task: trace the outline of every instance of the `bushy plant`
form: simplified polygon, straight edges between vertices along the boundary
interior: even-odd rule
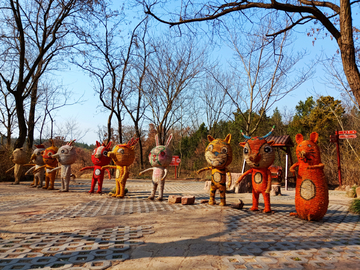
[[[360,216],[360,199],[354,199],[351,203],[350,208],[349,206],[349,211],[353,213],[359,214]]]

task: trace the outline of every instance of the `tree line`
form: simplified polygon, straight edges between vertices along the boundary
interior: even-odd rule
[[[158,133],[162,144],[171,132],[176,133],[180,146],[174,146],[175,152],[187,159],[191,156],[190,148],[197,153],[202,148],[195,144],[197,138],[203,138],[205,131],[214,136],[227,136],[221,133],[226,130],[233,134],[233,141],[239,142],[241,138],[238,129],[242,129],[246,135],[253,136],[266,130],[269,121],[278,120],[278,131],[291,135],[295,132],[306,133],[315,126],[322,131],[328,124],[316,122],[322,115],[321,104],[332,104],[332,100],[307,100],[298,104],[299,109],[291,119],[284,122],[277,110],[269,117],[271,110],[281,98],[298,89],[312,74],[313,64],[300,68],[305,52],[293,52],[294,39],[290,30],[299,23],[286,19],[279,25],[279,13],[257,13],[252,19],[261,18],[261,24],[244,24],[239,28],[236,21],[242,18],[217,19],[230,12],[248,9],[242,2],[231,6],[220,6],[218,10],[220,16],[213,17],[220,23],[212,25],[213,36],[218,35],[221,41],[232,53],[231,61],[224,63],[211,55],[213,42],[210,47],[201,34],[193,28],[162,29],[156,22],[161,19],[153,12],[157,2],[137,1],[146,9],[131,20],[129,14],[134,2],[121,4],[119,9],[108,1],[52,0],[36,2],[30,5],[27,1],[1,0],[0,4],[1,20],[0,45],[1,51],[0,90],[3,97],[0,102],[1,120],[1,144],[10,149],[25,146],[30,151],[35,141],[34,134],[38,132],[41,142],[49,138],[74,136],[76,122],[56,129],[54,116],[57,109],[81,101],[71,99],[71,92],[51,79],[52,72],[59,70],[62,65],[68,66],[75,65],[91,77],[101,108],[108,113],[107,125],[98,129],[99,140],[110,140],[121,144],[133,136],[141,138],[138,153],[140,168],[145,166],[148,147],[151,143],[150,134]],[[338,42],[344,67],[353,67],[360,57],[355,58],[357,29],[353,26],[350,34],[342,26],[335,31],[328,25],[324,25]],[[336,69],[332,71],[334,82],[354,100],[358,100],[356,84],[356,68],[349,72],[345,69],[348,84]],[[304,9],[314,15],[308,21],[320,20],[324,15],[330,23],[337,15],[351,27],[351,13],[343,13],[342,8],[352,8],[354,3],[341,1],[339,14],[321,15],[317,5]],[[180,15],[181,21],[169,23],[174,26],[194,21],[188,13]],[[264,5],[265,9],[275,9],[279,7]],[[349,51],[344,50],[345,43],[351,47]],[[355,101],[353,110],[357,110],[359,104]],[[337,121],[348,121],[337,115]],[[338,115],[335,107],[331,114]],[[205,13],[197,13],[210,19]],[[328,136],[324,130],[320,136]],[[338,9],[334,3],[330,8]],[[199,160],[190,164],[195,166]],[[299,10],[293,9],[295,15]],[[185,165],[183,169],[191,169]]]

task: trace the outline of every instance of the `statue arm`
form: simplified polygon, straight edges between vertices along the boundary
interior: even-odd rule
[[[199,174],[204,171],[209,170],[213,169],[211,168],[213,167],[207,167],[203,168],[197,171],[197,174]]]
[[[89,169],[93,169],[96,167],[92,166],[87,166],[89,167],[84,167],[81,169],[79,170],[82,171]]]
[[[165,167],[164,171],[164,175],[161,180],[163,181],[166,177],[168,172],[168,171]]]
[[[252,173],[252,169],[250,169],[244,173],[240,176],[236,182],[236,184],[240,183],[246,175],[251,174]]]
[[[27,172],[26,170],[25,175],[27,175],[31,173],[31,171],[35,170],[35,166],[31,167]]]
[[[294,163],[290,168],[289,167],[290,172],[295,173],[295,168],[299,166],[299,162]]]
[[[232,184],[232,179],[231,174],[228,170],[227,173],[229,180],[228,188],[229,190]]]
[[[146,172],[152,170],[153,170],[152,166],[151,168],[146,169],[140,172],[139,171],[139,175],[141,175]]]
[[[101,169],[103,170],[104,169],[108,169],[108,168],[112,169],[116,169],[118,167],[114,165],[105,165],[107,166],[102,166]]]
[[[313,169],[318,168],[324,168],[324,164],[322,163],[318,163],[320,164],[308,166],[309,169],[312,169],[315,168]]]
[[[36,169],[35,169],[33,173],[36,173],[40,171],[40,170],[45,168],[46,166],[47,165],[42,165],[44,166],[41,166]]]
[[[8,173],[16,167],[14,166],[12,167],[5,172]]]
[[[49,173],[53,172],[57,170],[60,170],[61,168],[61,166],[57,167],[56,167],[50,170]]]
[[[111,175],[110,170],[106,168],[105,170],[108,172],[109,181],[111,179]]]

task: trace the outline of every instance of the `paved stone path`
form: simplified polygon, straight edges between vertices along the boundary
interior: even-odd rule
[[[151,181],[141,183],[129,181],[127,185],[129,192],[124,200],[96,194],[90,195],[84,194],[89,190],[90,181],[78,181],[70,186],[71,192],[63,195],[71,195],[75,203],[66,207],[56,207],[51,210],[10,220],[14,224],[32,224],[38,222],[60,221],[71,218],[102,218],[119,217],[123,225],[131,214],[146,215],[158,213],[166,214],[196,210],[222,209],[222,239],[217,255],[223,260],[220,269],[337,269],[339,264],[354,263],[360,266],[360,216],[349,213],[346,205],[330,204],[327,214],[321,222],[309,222],[290,216],[289,213],[295,211],[294,200],[294,192],[284,192],[284,196],[271,197],[273,214],[248,211],[251,201],[251,194],[227,194],[227,202],[236,202],[240,197],[246,204],[244,211],[228,207],[212,206],[200,203],[200,199],[208,199],[208,192],[204,190],[204,182],[167,182],[165,186],[165,200],[161,202],[146,199],[152,187]],[[136,227],[122,226],[99,230],[79,230],[57,233],[32,233],[12,238],[0,239],[0,270],[15,269],[109,269],[113,263],[131,259],[132,252],[146,243],[146,236],[157,231],[146,223]],[[20,192],[15,194],[25,199],[5,199],[12,194],[0,192],[0,215],[26,206],[37,207],[44,204],[51,204],[50,191],[37,189],[35,197],[31,198],[25,189],[31,190],[27,183],[19,186]],[[196,205],[167,204],[167,196],[172,195],[196,195]],[[106,181],[103,190],[110,191],[114,182]],[[76,195],[81,193],[87,199],[76,201]],[[336,196],[336,191],[330,193]]]
[[[290,211],[294,210],[292,206],[277,207],[275,214],[271,215],[261,214],[244,211],[237,211],[227,216],[225,221],[228,231],[227,238],[228,242],[223,243],[224,248],[223,252],[232,255],[224,258],[224,261],[229,264],[229,269],[271,269],[302,269],[307,264],[320,269],[335,269],[334,263],[340,260],[358,262],[360,266],[360,216],[348,212],[347,207],[331,205],[327,213],[322,222],[309,222],[289,216]]]
[[[70,233],[61,233],[57,234],[45,233],[36,233],[26,236],[13,238],[5,240],[0,240],[0,269],[6,270],[11,269],[93,269],[105,269],[111,266],[111,261],[121,261],[129,258],[129,254],[123,253],[133,245],[143,244],[144,242],[132,239],[140,238],[145,234],[149,234],[154,233],[149,226],[140,226],[135,228],[125,227],[118,227],[111,229],[88,231],[77,230]]]

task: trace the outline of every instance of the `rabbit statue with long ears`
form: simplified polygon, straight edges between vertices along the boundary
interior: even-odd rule
[[[73,140],[62,146],[58,149],[58,152],[52,156],[57,159],[61,166],[54,168],[51,172],[61,169],[61,187],[60,191],[63,192],[68,192],[69,190],[69,185],[71,173],[71,165],[76,162],[77,155],[76,150],[74,146],[72,146],[75,140]]]
[[[169,145],[172,139],[173,135],[171,133],[167,140],[166,145],[160,145],[158,135],[155,135],[156,147],[152,149],[149,155],[149,162],[152,167],[145,170],[139,173],[140,175],[148,171],[153,170],[152,181],[153,185],[153,189],[151,195],[147,198],[153,201],[158,185],[160,184],[159,194],[157,198],[159,201],[163,200],[163,194],[165,182],[165,179],[167,175],[168,170],[167,169],[172,160],[172,152],[169,147]]]
[[[109,142],[106,146],[104,142],[101,145],[97,140],[96,142],[96,147],[93,152],[91,157],[92,163],[93,161],[94,166],[90,166],[82,168],[80,171],[82,171],[88,169],[93,169],[93,174],[92,178],[91,187],[89,193],[94,193],[94,191],[96,183],[98,183],[98,188],[97,193],[101,194],[102,192],[102,188],[105,170],[107,170],[108,171],[109,179],[111,178],[110,171],[107,169],[102,169],[102,166],[108,165],[111,161],[111,157],[106,156],[111,150],[111,144],[113,143]]]

